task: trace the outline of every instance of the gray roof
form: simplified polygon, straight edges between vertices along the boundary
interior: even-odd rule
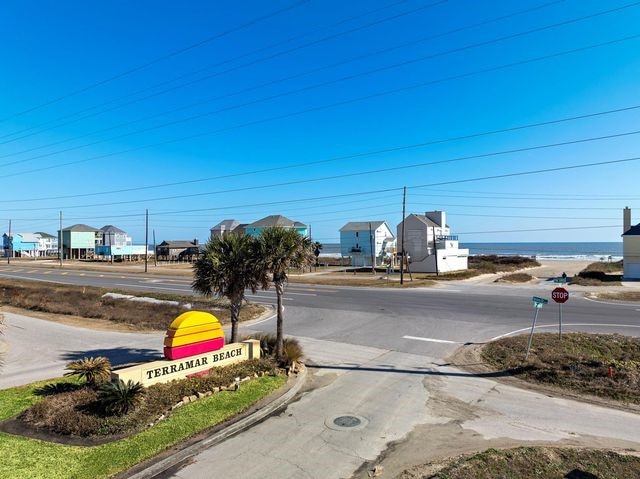
[[[640,223],[632,227],[624,233],[623,234],[622,236],[640,236]]]
[[[64,230],[62,231],[81,232],[95,232],[100,231],[96,228],[92,227],[85,224],[77,224],[70,226],[62,229]]]
[[[233,219],[225,219],[213,227],[212,230],[222,229],[223,227],[226,231],[227,230],[231,231],[238,227],[240,224],[237,220]]]
[[[58,237],[57,236],[52,235],[45,232],[37,232],[34,234],[40,235],[42,238],[47,239],[45,238],[50,238],[54,239]]]
[[[248,227],[252,228],[259,227],[263,228],[276,226],[289,227],[306,227],[306,225],[302,223],[295,221],[289,219],[281,215],[270,215],[255,222],[248,225]]]
[[[172,248],[188,248],[196,246],[194,242],[193,241],[183,240],[166,240],[157,246],[160,246]]]
[[[113,233],[126,234],[126,232],[112,225],[106,225],[99,229],[106,233]]]
[[[424,215],[416,214],[410,214],[409,217],[414,217],[430,227],[440,227],[440,225],[439,225]]]
[[[349,222],[342,227],[339,231],[341,232],[345,231],[368,231],[370,226],[373,231],[379,227],[383,224],[385,224],[385,221],[381,221],[376,221],[354,222]]]

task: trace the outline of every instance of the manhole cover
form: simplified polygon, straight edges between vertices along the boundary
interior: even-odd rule
[[[332,420],[334,424],[341,427],[351,428],[360,425],[362,421],[358,417],[352,416],[340,416]]]
[[[365,417],[352,414],[345,414],[343,413],[326,418],[325,425],[330,429],[338,431],[357,431],[365,428],[369,422]]]

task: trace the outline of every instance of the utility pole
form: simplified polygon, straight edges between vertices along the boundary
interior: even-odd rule
[[[434,246],[435,262],[436,276],[439,276],[438,260],[436,236],[435,231],[435,227],[433,227],[433,240]]]
[[[146,274],[148,271],[148,208],[144,211],[146,212],[145,217],[145,266],[144,270]]]
[[[403,273],[404,262],[405,256],[404,246],[405,230],[405,219],[406,197],[406,185],[403,189],[403,203],[402,214],[401,237],[401,254],[400,277],[400,284],[403,285],[404,278]]]
[[[155,233],[155,229],[153,229],[153,235],[154,253],[154,264],[157,268],[157,255],[156,242]]]
[[[10,259],[12,254],[13,246],[13,242],[11,228],[11,220],[9,220],[8,242],[7,260],[7,264],[10,264]]]
[[[63,240],[62,219],[62,211],[60,211],[59,216],[59,241],[58,250],[60,267],[62,268],[63,264]]]
[[[371,222],[369,222],[368,227],[369,225],[369,230],[370,250],[371,256],[372,270],[372,274],[376,274],[375,273],[374,250],[372,232]]]

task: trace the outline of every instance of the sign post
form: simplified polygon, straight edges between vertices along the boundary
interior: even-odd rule
[[[539,311],[543,306],[548,303],[547,299],[534,296],[532,299],[535,311],[532,326],[525,357],[525,361],[527,361],[530,350],[532,342],[532,339],[537,319]]]
[[[555,302],[559,304],[559,337],[561,340],[562,330],[562,305],[568,300],[569,296],[569,292],[565,289],[561,287],[556,287],[552,292],[552,298]]]

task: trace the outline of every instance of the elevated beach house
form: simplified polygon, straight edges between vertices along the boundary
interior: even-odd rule
[[[340,230],[340,242],[341,256],[346,257],[351,257],[351,266],[365,266],[379,266],[383,265],[385,258],[393,252],[390,250],[395,240],[393,233],[385,221],[374,220],[372,221],[350,222],[344,225]]]
[[[408,257],[410,272],[426,272],[437,273],[468,269],[468,249],[460,249],[457,236],[451,235],[450,228],[446,223],[446,213],[442,211],[431,211],[424,214],[411,214],[405,218],[403,222],[397,225],[397,248],[400,253],[403,247],[405,253]],[[404,226],[404,241],[402,232]]]
[[[622,236],[623,240],[623,278],[626,280],[640,280],[640,223],[631,227],[631,211],[627,206],[623,211],[623,232]]]
[[[96,245],[101,243],[102,237],[100,230],[85,224],[76,224],[62,229],[61,235],[62,243],[62,251],[65,259],[77,259],[94,258]]]

